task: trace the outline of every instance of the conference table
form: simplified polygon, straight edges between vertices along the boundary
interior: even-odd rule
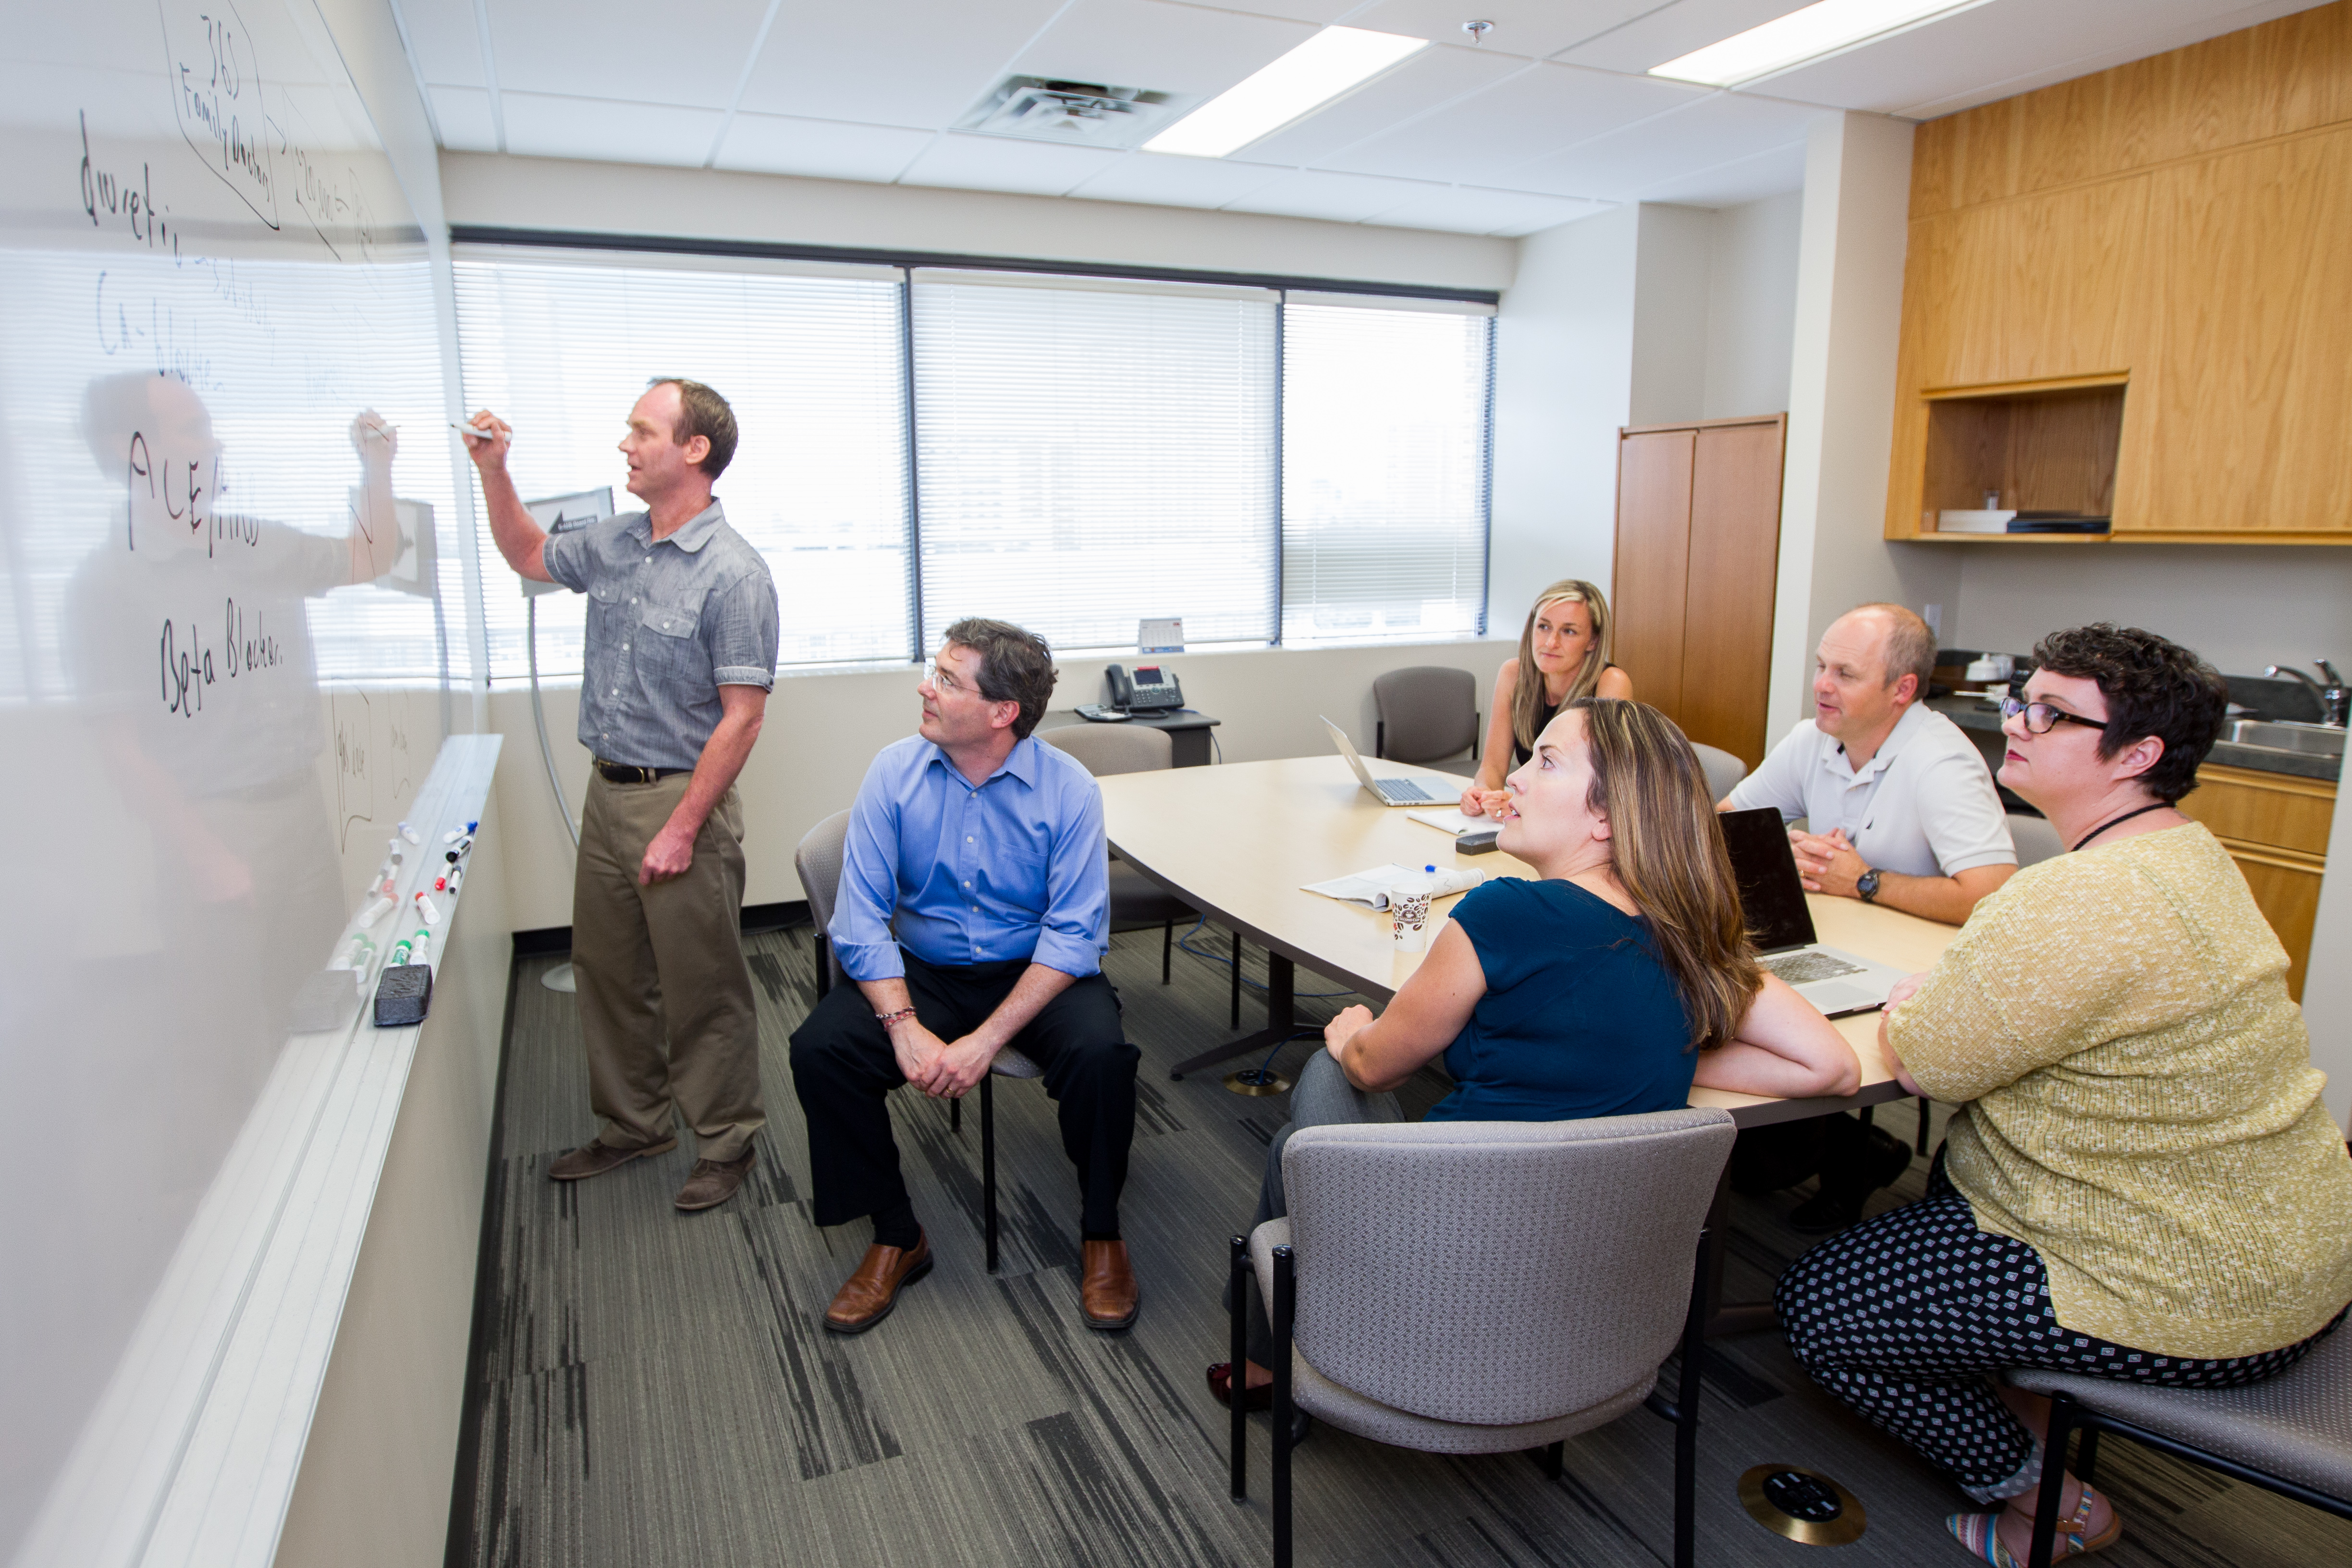
[[[1422,963],[1426,953],[1398,952],[1384,912],[1305,890],[1305,885],[1391,864],[1533,879],[1533,869],[1504,851],[1459,856],[1445,831],[1412,820],[1406,809],[1383,806],[1360,787],[1344,759],[1335,754],[1101,777],[1108,843],[1135,869],[1269,953],[1266,1027],[1193,1056],[1171,1070],[1176,1079],[1237,1056],[1271,1051],[1297,1033],[1294,971],[1301,965],[1384,1004]],[[1957,930],[1852,900],[1809,896],[1818,941],[1912,972],[1931,968]],[[1834,1021],[1862,1062],[1862,1088],[1849,1097],[1782,1100],[1696,1088],[1691,1104],[1726,1108],[1742,1128],[1811,1117],[1903,1099],[1877,1044],[1878,1015],[1874,1010]],[[1465,783],[1458,776],[1389,761],[1370,763],[1379,777],[1421,777],[1449,805]],[[1442,916],[1457,896],[1437,900],[1433,916]]]

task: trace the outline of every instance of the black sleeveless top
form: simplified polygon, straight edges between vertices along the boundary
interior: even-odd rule
[[[1549,704],[1539,707],[1535,731],[1538,736],[1557,715],[1559,704]],[[1518,742],[1515,732],[1513,747],[1515,765],[1526,763],[1531,756],[1531,749]],[[1602,673],[1620,668],[1612,663],[1604,666]]]

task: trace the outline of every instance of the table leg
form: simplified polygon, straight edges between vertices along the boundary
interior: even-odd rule
[[[1708,1212],[1707,1226],[1714,1242],[1707,1265],[1706,1295],[1707,1319],[1704,1333],[1710,1339],[1779,1329],[1780,1323],[1773,1302],[1725,1302],[1722,1299],[1722,1274],[1728,1237],[1730,1197],[1727,1163]]]
[[[1295,966],[1289,959],[1278,953],[1268,952],[1267,1027],[1179,1062],[1171,1071],[1171,1079],[1181,1080],[1190,1073],[1241,1055],[1269,1051],[1288,1040],[1296,1030],[1295,996]]]

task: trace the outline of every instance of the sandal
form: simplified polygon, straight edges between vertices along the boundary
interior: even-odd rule
[[[2053,1562],[2103,1550],[2120,1539],[2121,1517],[2111,1509],[2110,1524],[2096,1535],[2085,1535],[2094,1505],[2102,1496],[2088,1483],[2082,1484],[2077,1506],[2072,1515],[2059,1521],[2053,1552]],[[1998,1526],[2004,1513],[1948,1515],[1947,1529],[1966,1549],[1993,1568],[2023,1568],[1998,1535]]]
[[[1233,1368],[1231,1363],[1218,1363],[1208,1366],[1206,1375],[1211,1392],[1220,1404],[1230,1407]],[[1270,1384],[1244,1389],[1244,1408],[1250,1411],[1268,1410],[1272,1407],[1273,1389]]]

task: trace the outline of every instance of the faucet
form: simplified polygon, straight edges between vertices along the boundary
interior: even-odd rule
[[[2321,659],[2314,662],[2328,683],[2324,687],[2297,668],[2274,665],[2268,667],[2265,673],[2272,678],[2290,677],[2301,681],[2313,691],[2320,702],[2323,726],[2338,729],[2347,728],[2347,709],[2352,709],[2352,692],[2329,661]]]

